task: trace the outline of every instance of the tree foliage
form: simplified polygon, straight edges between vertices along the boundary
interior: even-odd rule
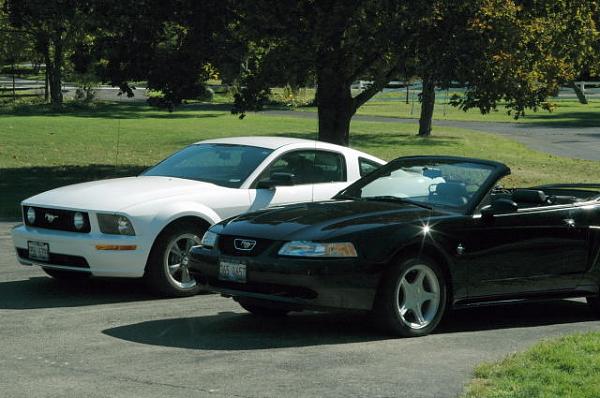
[[[455,104],[465,109],[476,107],[485,113],[497,108],[501,100],[516,117],[525,115],[526,109],[536,110],[541,106],[547,106],[546,101],[549,96],[556,95],[561,85],[574,80],[597,54],[594,47],[598,39],[594,18],[596,2],[588,0],[555,0],[551,2],[539,0],[516,1],[512,0],[484,0],[471,20],[468,28],[477,35],[472,44],[478,49],[476,55],[470,59],[470,68],[465,69],[463,79],[469,83],[465,97],[455,99]]]
[[[92,4],[85,0],[6,0],[4,7],[12,26],[24,32],[30,37],[33,47],[43,58],[46,65],[46,72],[50,87],[50,95],[52,104],[59,105],[63,103],[62,86],[63,70],[66,57],[89,27],[87,23],[90,8]]]
[[[132,96],[130,82],[144,80],[148,82],[148,88],[163,93],[158,104],[171,108],[179,104],[183,99],[194,98],[202,94],[205,80],[210,76],[210,64],[218,62],[227,51],[226,38],[229,16],[228,1],[212,0],[204,1],[182,0],[94,0],[97,5],[94,17],[97,28],[95,43],[87,48],[87,62],[80,63],[80,69],[94,69],[102,80],[121,88],[125,92]]]

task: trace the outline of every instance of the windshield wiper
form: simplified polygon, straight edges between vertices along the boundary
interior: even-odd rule
[[[381,201],[397,203],[406,203],[430,210],[432,210],[432,206],[424,204],[424,203],[416,201],[406,198],[399,197],[388,195],[382,196],[377,196],[362,198],[364,200]]]

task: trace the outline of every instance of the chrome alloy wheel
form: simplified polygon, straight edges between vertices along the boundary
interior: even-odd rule
[[[437,277],[434,271],[426,265],[422,264],[417,264],[407,269],[402,275],[396,287],[395,297],[397,297],[397,309],[402,323],[411,329],[418,330],[427,327],[435,318],[440,305],[440,285]]]
[[[190,289],[196,286],[196,280],[190,275],[188,267],[188,254],[192,246],[200,244],[201,238],[196,235],[188,233],[184,233],[173,238],[167,245],[164,255],[163,264],[167,272],[165,273],[173,285],[183,289]]]

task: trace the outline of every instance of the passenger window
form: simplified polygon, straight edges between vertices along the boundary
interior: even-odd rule
[[[285,154],[275,161],[259,178],[259,180],[268,178],[274,173],[289,173],[293,175],[294,185],[321,183],[346,181],[346,174],[344,158],[341,154],[323,151],[297,151]]]
[[[381,166],[375,162],[363,158],[359,158],[359,162],[360,176],[362,177],[368,174]]]

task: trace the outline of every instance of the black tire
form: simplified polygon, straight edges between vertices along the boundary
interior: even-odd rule
[[[439,266],[432,259],[422,256],[401,259],[384,274],[377,295],[372,312],[375,321],[385,332],[402,337],[415,337],[427,335],[437,327],[443,316],[446,309],[447,299],[447,286],[444,274]],[[419,284],[418,279],[421,274],[425,275]],[[401,313],[401,305],[404,310],[404,314]],[[420,311],[420,318],[416,313]]]
[[[600,318],[600,297],[598,296],[590,296],[586,298],[588,304],[596,316],[596,317]]]
[[[55,269],[52,268],[42,267],[43,271],[48,275],[57,280],[64,281],[77,281],[86,280],[90,278],[90,274],[86,272],[71,271]]]
[[[292,310],[276,303],[271,303],[264,301],[259,300],[242,298],[238,298],[237,300],[241,307],[252,314],[256,316],[263,317],[283,317],[287,315]]]
[[[168,261],[178,261],[173,257],[166,257],[175,255],[170,250],[176,242],[182,242],[189,239],[193,241],[192,244],[199,244],[202,237],[208,227],[205,223],[186,220],[181,220],[166,227],[156,239],[149,256],[144,277],[151,291],[158,295],[165,297],[183,297],[192,296],[200,292],[201,288],[187,270],[186,264],[187,258],[181,259],[179,264],[183,264],[172,275],[169,271]],[[185,248],[178,244],[179,250],[183,252]],[[167,250],[173,254],[168,255]]]

